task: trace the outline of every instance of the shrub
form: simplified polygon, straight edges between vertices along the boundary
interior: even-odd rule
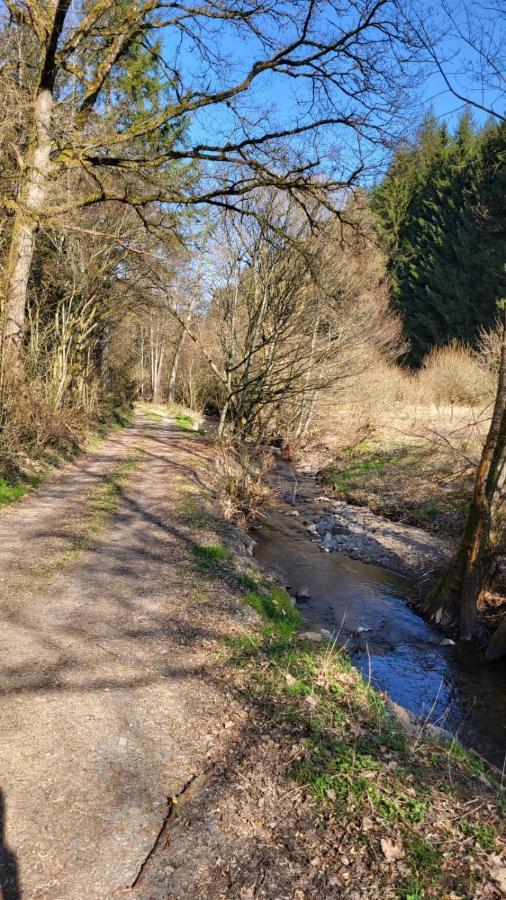
[[[458,341],[453,341],[447,345],[435,348],[425,357],[418,378],[421,399],[433,402],[437,405],[460,405],[479,406],[493,395],[495,384],[490,372],[480,360],[477,354]]]
[[[261,509],[271,498],[271,491],[265,483],[265,478],[272,464],[272,458],[271,454],[263,450],[244,447],[239,448],[230,445],[222,447],[218,463],[218,475],[224,515],[242,525],[246,525],[257,517]]]

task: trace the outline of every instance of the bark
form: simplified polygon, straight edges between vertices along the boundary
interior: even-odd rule
[[[4,346],[5,355],[9,358],[18,356],[24,329],[28,284],[35,247],[35,239],[41,213],[43,213],[47,197],[48,185],[51,168],[53,93],[56,74],[55,60],[58,43],[71,0],[56,0],[46,11],[43,32],[46,36],[33,103],[33,115],[27,152],[24,162],[23,181],[18,199],[4,281],[5,303]],[[45,27],[51,14],[51,29]]]
[[[181,330],[177,343],[171,367],[168,386],[168,400],[173,403],[175,399],[175,391],[179,365],[183,347],[185,331]]]
[[[50,169],[50,159],[51,143],[50,135],[51,115],[53,101],[49,91],[42,91],[34,102],[34,132],[28,155],[28,165],[25,183],[21,193],[15,218],[5,277],[5,340],[7,353],[17,355],[23,336],[28,284],[35,247],[35,240],[39,216],[43,211],[47,193],[47,185]]]
[[[195,300],[193,297],[189,303],[187,316],[185,323],[185,327],[182,327],[176,346],[171,368],[168,387],[168,398],[172,403],[175,399],[175,391],[178,372],[186,333],[186,329],[190,327],[192,318],[193,310],[195,304]]]
[[[102,335],[100,355],[100,378],[102,390],[106,392],[109,386],[109,338],[109,328],[108,324],[105,324]]]
[[[163,329],[159,321],[150,326],[150,345],[149,349],[150,353],[151,385],[151,398],[153,403],[160,403],[162,399],[161,394],[161,382],[165,352]]]
[[[478,620],[477,609],[480,596],[490,578],[493,566],[491,546],[497,514],[501,503],[506,471],[506,304],[502,310],[503,324],[503,333],[497,392],[490,426],[476,474],[473,496],[461,542],[447,572],[427,597],[427,605],[434,611],[440,610],[459,620],[461,636],[468,639],[481,636],[483,632]]]

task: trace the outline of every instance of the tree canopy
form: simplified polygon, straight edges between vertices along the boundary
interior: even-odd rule
[[[481,329],[490,327],[495,318],[497,301],[504,294],[506,223],[504,200],[506,184],[506,125],[489,123],[479,129],[475,127],[470,111],[465,110],[454,134],[450,134],[446,125],[437,121],[432,113],[428,113],[412,143],[400,146],[385,178],[373,192],[373,202],[380,234],[388,253],[388,268],[392,281],[394,302],[402,314],[411,346],[409,361],[417,366],[431,346],[456,339],[475,344]]]

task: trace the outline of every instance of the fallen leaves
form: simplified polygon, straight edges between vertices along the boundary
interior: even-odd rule
[[[387,862],[395,862],[403,858],[405,854],[401,840],[395,841],[388,837],[383,837],[380,842],[383,854]]]
[[[488,860],[490,867],[490,876],[497,884],[502,892],[506,895],[506,858],[495,854],[489,856]]]

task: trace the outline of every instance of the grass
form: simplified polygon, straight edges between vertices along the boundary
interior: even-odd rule
[[[130,424],[133,419],[133,414],[130,410],[122,411],[114,409],[106,414],[101,422],[97,424],[95,431],[88,435],[82,446],[51,448],[46,448],[41,459],[33,460],[32,465],[40,467],[38,472],[23,472],[16,469],[14,476],[8,478],[0,475],[0,505],[7,505],[17,501],[42,484],[51,472],[60,467],[63,463],[71,460],[81,453],[98,448],[107,437]]]
[[[454,478],[455,461],[418,442],[391,445],[379,439],[375,446],[370,442],[362,442],[339,451],[336,461],[324,470],[324,481],[347,502],[369,507],[373,512],[404,524],[417,526],[434,533],[457,538],[461,533],[468,505],[470,490],[470,482],[464,478],[458,479]]]
[[[105,439],[111,435],[120,431],[132,423],[134,419],[134,413],[132,409],[126,409],[122,410],[114,409],[107,414],[102,421],[98,423],[94,431],[88,439],[85,445],[85,449],[97,447],[101,445]]]
[[[329,823],[329,817],[353,831],[358,842],[365,841],[371,852],[371,865],[382,859],[381,838],[390,835],[402,846],[402,866],[389,868],[389,885],[395,884],[395,896],[408,900],[469,895],[476,876],[479,854],[496,849],[496,828],[488,821],[471,820],[465,803],[471,781],[482,794],[488,780],[482,763],[457,745],[421,744],[415,750],[390,717],[382,700],[355,670],[345,652],[326,642],[314,645],[297,637],[303,621],[298,611],[293,609],[285,590],[247,574],[241,578],[245,602],[259,613],[261,625],[257,632],[228,641],[229,663],[242,672],[241,693],[257,707],[255,717],[269,721],[277,740],[284,740],[286,757],[296,756],[286,774],[311,796],[312,802]],[[455,850],[465,833],[472,839],[464,855],[454,862]],[[449,821],[439,824],[441,797],[447,797]],[[370,820],[370,828],[364,837],[361,823]],[[488,809],[498,802],[488,793]],[[450,783],[451,795],[444,790]],[[220,564],[226,558],[219,553]]]
[[[204,575],[218,577],[226,574],[231,557],[230,551],[220,544],[205,544],[195,543],[192,548],[192,552],[196,570]]]
[[[6,505],[18,500],[28,492],[32,490],[40,484],[41,478],[35,475],[23,474],[19,480],[13,483],[3,477],[0,477],[0,505]]]
[[[178,425],[181,431],[194,433],[198,433],[194,423],[193,417],[191,415],[184,413],[180,413],[173,416]]]
[[[163,416],[148,407],[140,406],[138,407],[140,412],[147,418],[156,423],[163,421]]]
[[[497,847],[497,834],[496,830],[493,826],[476,823],[464,820],[458,824],[461,831],[464,836],[469,837],[478,842],[483,849],[491,852],[495,851]]]
[[[138,466],[140,459],[140,452],[135,450],[127,459],[116,466],[102,481],[98,488],[90,494],[85,504],[82,521],[78,533],[74,536],[71,548],[51,562],[38,564],[35,573],[44,580],[49,580],[59,571],[64,569],[78,558],[81,553],[88,547],[92,539],[102,532],[106,527],[111,517],[118,507],[128,479]]]
[[[189,492],[185,492],[184,496],[179,501],[179,508],[182,520],[186,526],[195,530],[204,530],[213,531],[220,534],[224,529],[224,522],[216,517],[204,507],[202,495],[194,496]]]
[[[348,465],[344,468],[340,468],[333,466],[328,468],[326,474],[335,491],[344,492],[354,488],[372,473],[376,474],[380,470],[387,464],[388,458],[378,453],[367,450],[367,458],[359,460]]]

